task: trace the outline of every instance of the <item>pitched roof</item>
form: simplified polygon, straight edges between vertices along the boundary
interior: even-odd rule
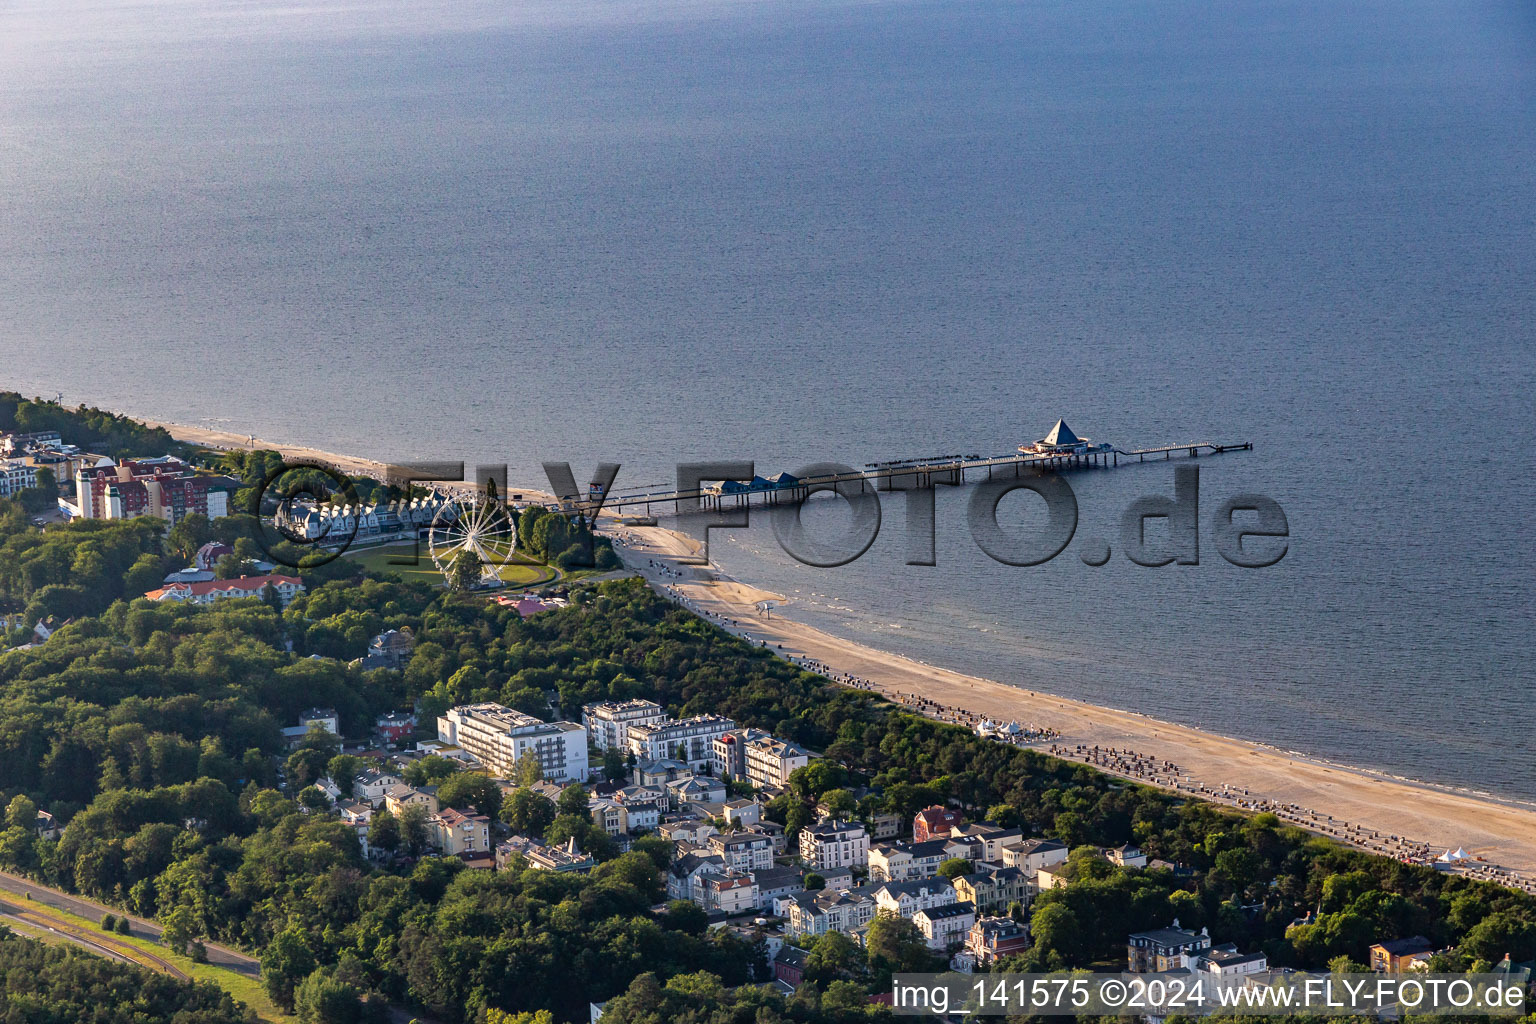
[[[1392,956],[1401,956],[1432,951],[1433,946],[1425,936],[1417,935],[1412,937],[1399,939],[1375,944]]]
[[[1057,423],[1042,441],[1043,444],[1064,446],[1080,443],[1081,439],[1065,424],[1064,419],[1058,419]]]
[[[302,581],[297,577],[283,575],[243,576],[237,579],[225,580],[213,580],[189,583],[177,583],[148,592],[144,596],[156,601],[176,591],[187,596],[201,596],[214,592],[224,593],[238,591],[250,595],[256,594],[270,584],[275,586],[285,584],[302,587]]]

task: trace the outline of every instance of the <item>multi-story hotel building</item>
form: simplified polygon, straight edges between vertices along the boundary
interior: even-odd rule
[[[665,719],[645,724],[632,724],[627,727],[628,747],[638,760],[645,761],[673,758],[684,761],[692,768],[699,769],[713,762],[713,740],[736,727],[734,721],[717,715],[700,715],[688,719],[676,720]],[[682,757],[677,753],[682,747]]]
[[[81,518],[98,519],[130,519],[148,515],[163,519],[174,525],[188,514],[197,513],[212,519],[229,515],[229,493],[238,487],[238,482],[226,477],[197,475],[190,465],[171,455],[79,469],[75,476],[76,500]]]
[[[544,779],[554,782],[585,782],[589,774],[586,730],[572,723],[564,722],[547,723],[494,702],[454,707],[438,720],[438,738],[444,742],[458,746],[473,756],[494,773],[507,778],[513,778],[520,758],[531,756],[537,758]]]
[[[652,724],[664,721],[668,716],[658,703],[641,699],[623,701],[610,701],[586,705],[583,709],[583,723],[593,744],[600,750],[615,748],[621,751],[629,750],[628,731],[631,726]]]

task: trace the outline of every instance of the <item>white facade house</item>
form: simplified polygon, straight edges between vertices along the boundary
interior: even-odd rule
[[[1018,867],[1033,881],[1040,868],[1046,868],[1066,862],[1069,852],[1068,847],[1060,841],[1049,839],[1034,839],[1004,850],[1002,861],[1005,867]]]
[[[801,859],[813,870],[844,867],[867,867],[869,860],[869,837],[863,825],[855,822],[830,821],[805,827],[799,834],[799,847]]]
[[[962,946],[976,920],[975,906],[965,901],[917,911],[913,916],[913,922],[924,937],[930,949],[941,952]]]
[[[753,832],[739,832],[724,834],[716,834],[708,838],[708,846],[711,852],[722,857],[729,868],[740,871],[749,872],[773,867],[774,855],[772,840],[765,835]]]
[[[617,749],[624,752],[629,749],[628,734],[629,726],[654,724],[666,720],[668,716],[658,703],[640,699],[624,701],[610,701],[586,705],[583,709],[582,719],[592,743],[600,750]]]
[[[306,590],[302,580],[297,577],[282,575],[263,575],[259,576],[242,576],[236,579],[188,583],[175,583],[147,592],[143,596],[153,601],[182,601],[194,604],[210,604],[227,599],[262,597],[268,586],[275,592],[284,608],[300,593]]]
[[[746,778],[753,784],[762,787],[785,787],[792,772],[807,765],[811,756],[806,750],[794,743],[769,736],[750,740],[745,745]]]
[[[515,777],[517,762],[524,757],[537,758],[544,779],[554,782],[585,782],[589,775],[587,732],[582,727],[566,722],[547,723],[528,715],[495,703],[456,706],[438,720],[438,736],[441,741],[460,747],[493,772],[508,778]]]
[[[692,768],[699,769],[711,764],[713,759],[713,740],[736,727],[733,721],[718,715],[701,715],[681,720],[666,720],[626,726],[629,749],[639,760],[649,761],[676,757],[680,746],[685,756],[681,758]]]
[[[0,461],[0,497],[11,497],[21,490],[36,487],[36,467],[22,460],[16,459]]]

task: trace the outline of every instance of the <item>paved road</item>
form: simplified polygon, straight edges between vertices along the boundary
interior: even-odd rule
[[[44,886],[6,872],[0,872],[0,889],[23,899],[30,895],[32,900],[72,913],[92,921],[99,921],[104,914],[110,914],[129,919],[131,934],[159,940],[163,930],[158,923],[126,914],[115,908]],[[260,977],[259,961],[251,956],[205,940],[209,964],[253,977]]]
[[[18,906],[10,907],[0,901],[0,919],[11,915],[6,911],[15,910],[24,911],[26,895],[30,894],[33,901],[73,913],[92,921],[99,921],[104,914],[110,913],[130,920],[131,934],[158,940],[164,930],[156,922],[125,914],[118,909],[32,882],[16,875],[0,871],[0,890],[17,896]],[[259,961],[252,956],[209,942],[205,942],[209,964],[254,977],[260,976]],[[422,1024],[439,1024],[434,1019],[420,1012],[390,1005],[389,1014],[393,1024],[418,1021]],[[96,952],[119,959],[124,959],[111,950],[96,945],[83,937],[63,935],[68,939]],[[21,920],[35,927],[38,922]]]
[[[12,905],[0,900],[0,923],[11,924],[16,934],[26,937],[35,937],[40,933],[49,933],[67,942],[81,947],[92,953],[133,966],[134,961],[112,949],[78,935],[64,932],[26,916],[24,905]]]

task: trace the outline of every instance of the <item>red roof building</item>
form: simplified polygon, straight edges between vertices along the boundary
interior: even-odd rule
[[[939,838],[949,838],[951,829],[960,825],[963,819],[960,811],[935,805],[918,812],[913,818],[913,835],[914,843]]]
[[[144,593],[144,597],[153,601],[175,600],[198,604],[211,604],[220,600],[263,596],[262,592],[270,586],[276,593],[285,608],[295,596],[305,590],[303,582],[297,577],[282,575],[263,575],[259,576],[242,576],[237,579],[173,584]]]

